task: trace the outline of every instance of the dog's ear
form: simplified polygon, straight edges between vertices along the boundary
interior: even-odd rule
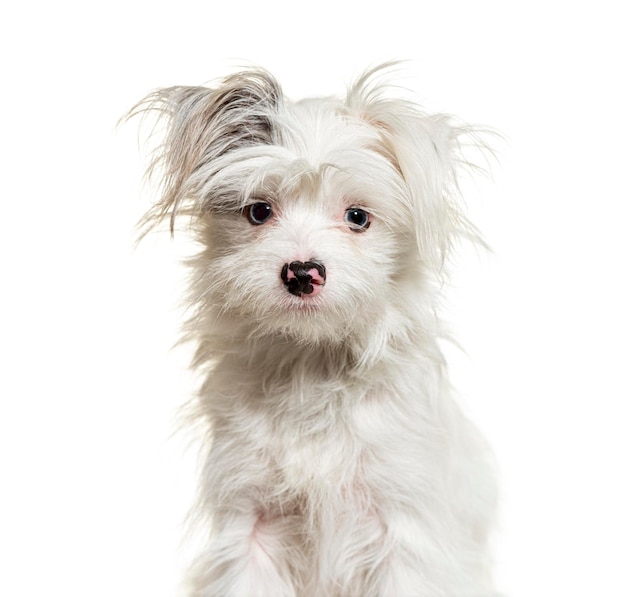
[[[157,114],[157,125],[165,124],[164,142],[155,149],[147,174],[160,180],[162,190],[160,199],[142,223],[148,229],[168,216],[172,233],[176,216],[181,213],[190,214],[201,208],[200,187],[206,182],[209,170],[225,156],[239,149],[255,145],[272,143],[274,135],[272,117],[282,100],[282,92],[274,77],[261,70],[239,73],[226,78],[216,88],[179,86],[160,89],[149,95],[132,109],[128,117],[140,114]]]
[[[479,233],[465,217],[458,197],[457,172],[459,168],[471,166],[464,157],[462,148],[468,139],[473,146],[476,137],[471,127],[454,125],[451,117],[442,114],[430,115],[424,113],[413,101],[391,97],[391,86],[387,84],[385,75],[393,64],[386,64],[366,72],[349,90],[346,102],[350,110],[379,130],[380,145],[377,149],[391,162],[405,183],[407,206],[415,223],[417,246],[421,259],[434,269],[440,270],[455,240],[461,237],[468,237],[482,244]]]

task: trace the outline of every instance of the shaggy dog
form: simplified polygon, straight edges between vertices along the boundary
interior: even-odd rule
[[[456,170],[467,165],[462,148],[477,143],[476,131],[443,115],[428,115],[410,100],[395,97],[385,79],[388,68],[378,67],[363,75],[342,98],[315,98],[291,103],[271,75],[259,69],[231,75],[214,87],[173,87],[153,92],[130,113],[156,114],[165,134],[149,170],[160,178],[162,194],[144,220],[146,228],[184,218],[201,248],[191,260],[190,313],[185,332],[197,347],[194,364],[206,377],[194,405],[194,418],[206,428],[206,459],[202,468],[195,524],[210,529],[210,539],[189,570],[189,596],[328,597],[485,597],[493,595],[487,546],[496,495],[486,447],[453,399],[439,342],[443,334],[437,314],[438,297],[449,251],[460,237],[480,238],[463,214],[456,190]]]

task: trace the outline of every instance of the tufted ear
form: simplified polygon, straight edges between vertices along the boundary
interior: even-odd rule
[[[203,181],[199,174],[210,164],[237,150],[255,145],[272,143],[274,135],[272,115],[282,100],[282,92],[276,81],[266,71],[248,71],[225,78],[217,88],[179,86],[160,89],[149,95],[132,109],[127,118],[140,114],[157,115],[157,124],[165,124],[164,142],[155,149],[152,161],[148,169],[148,175],[157,177],[161,181],[162,191],[160,199],[142,222],[145,228],[149,229],[169,215],[170,229],[173,233],[175,217],[180,213],[191,213],[201,207],[199,189]]]
[[[381,140],[380,151],[390,160],[404,181],[409,209],[415,223],[417,246],[421,260],[436,270],[441,270],[446,257],[455,241],[460,237],[469,237],[481,243],[480,236],[475,228],[465,217],[458,197],[457,172],[460,167],[472,167],[463,156],[462,147],[468,139],[473,146],[478,138],[469,126],[455,126],[449,116],[440,114],[430,115],[425,113],[412,101],[390,97],[390,86],[386,84],[384,75],[392,64],[386,64],[366,72],[349,90],[346,102],[349,108],[360,117],[378,129]]]

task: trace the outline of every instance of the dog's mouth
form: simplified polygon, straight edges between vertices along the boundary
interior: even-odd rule
[[[308,313],[318,313],[322,307],[322,303],[321,298],[317,298],[317,292],[315,296],[311,294],[305,295],[298,295],[294,294],[287,297],[285,308],[292,312],[307,314]]]

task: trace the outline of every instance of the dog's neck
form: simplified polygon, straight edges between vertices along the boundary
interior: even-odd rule
[[[211,333],[199,340],[195,366],[209,365],[211,369],[218,363],[227,361],[247,375],[254,372],[260,381],[271,384],[299,376],[316,379],[320,382],[326,380],[370,377],[375,379],[383,370],[387,376],[391,370],[403,368],[403,355],[409,354],[427,364],[429,368],[445,366],[437,336],[432,335],[433,326],[432,321],[427,326],[406,322],[407,315],[399,316],[389,312],[384,320],[369,323],[367,329],[360,334],[354,333],[333,341],[309,341],[285,332],[258,335],[254,328],[240,321],[235,324],[230,321],[216,321]],[[411,317],[418,316],[412,312]]]

